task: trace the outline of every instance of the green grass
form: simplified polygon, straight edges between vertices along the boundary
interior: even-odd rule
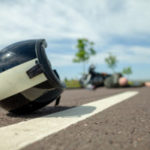
[[[67,80],[65,81],[66,87],[67,88],[81,88],[81,86],[78,80],[71,79],[73,80]]]

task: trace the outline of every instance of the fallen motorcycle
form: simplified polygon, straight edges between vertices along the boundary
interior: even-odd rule
[[[109,77],[110,76],[112,75],[105,73],[93,73],[95,74],[87,73],[89,74],[85,74],[81,77],[80,82],[80,83],[83,88],[87,88],[89,84],[90,85],[91,85],[95,88],[102,86],[104,86],[104,83],[105,79]]]

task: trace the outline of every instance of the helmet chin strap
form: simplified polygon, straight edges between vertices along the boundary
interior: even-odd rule
[[[55,104],[55,106],[58,106],[60,102],[61,96],[60,96],[56,99]]]

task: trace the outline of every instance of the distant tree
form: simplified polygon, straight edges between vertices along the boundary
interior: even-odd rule
[[[68,81],[67,77],[65,77],[64,82],[67,82]]]
[[[132,75],[132,68],[131,67],[128,67],[124,68],[122,72],[124,75],[128,75],[128,77],[131,73]]]
[[[78,50],[76,54],[75,55],[75,59],[74,57],[73,62],[77,63],[81,63],[82,61],[83,65],[83,73],[85,73],[85,67],[86,63],[90,58],[92,56],[96,54],[96,52],[93,47],[94,46],[94,42],[92,42],[85,38],[81,38],[77,40],[77,44],[76,46]]]
[[[116,69],[117,63],[118,61],[116,56],[115,56],[110,53],[109,53],[108,57],[105,58],[105,61],[107,65],[111,70],[112,68],[113,74],[115,71],[115,67]]]

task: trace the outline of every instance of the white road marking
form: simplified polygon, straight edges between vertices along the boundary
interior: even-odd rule
[[[138,94],[138,92],[134,91],[130,92],[127,92],[106,98],[96,101],[80,106],[70,109],[56,113],[27,121],[8,126],[2,127],[0,129],[1,138],[0,139],[0,149],[3,150],[17,150],[43,139],[44,138],[61,130],[66,128],[80,121],[90,117],[114,105],[130,98]]]

